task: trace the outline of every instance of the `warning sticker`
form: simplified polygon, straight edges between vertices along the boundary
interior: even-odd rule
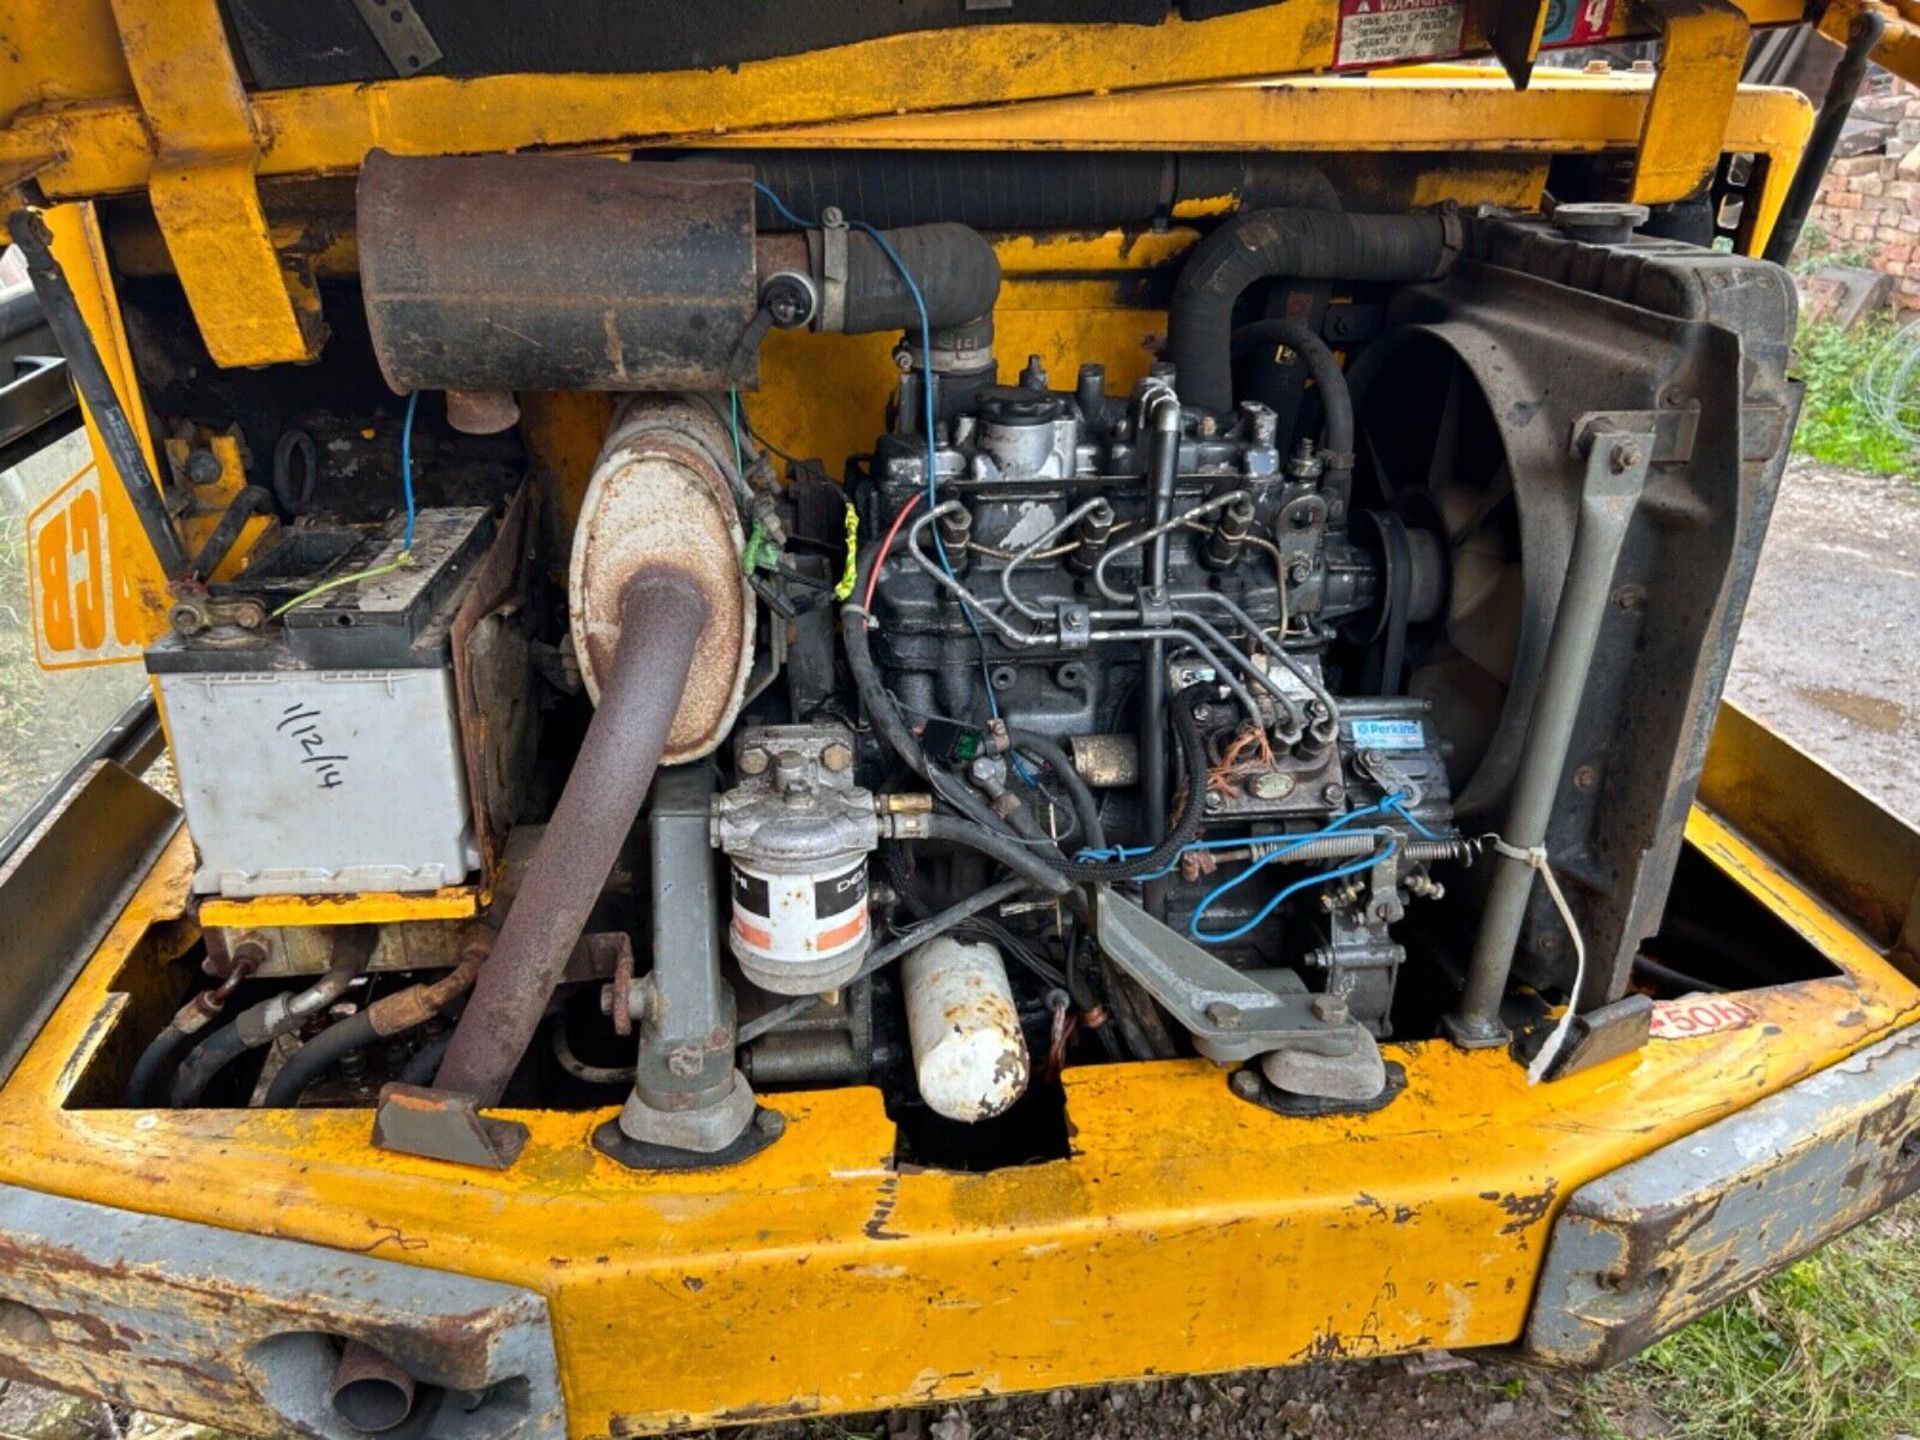
[[[1605,39],[1609,30],[1616,0],[1550,0],[1541,41],[1541,49],[1589,45]]]
[[[1341,0],[1335,60],[1335,69],[1367,67],[1455,56],[1461,53],[1466,0]]]
[[[1697,994],[1655,1003],[1649,1031],[1652,1038],[1670,1040],[1690,1038],[1744,1027],[1754,1022],[1755,1014],[1742,1003],[1720,996],[1706,996]]]

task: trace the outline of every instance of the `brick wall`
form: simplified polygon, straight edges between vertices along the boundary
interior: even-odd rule
[[[1799,258],[1816,264],[1863,266],[1891,276],[1894,283],[1892,305],[1901,312],[1920,312],[1920,89],[1880,72],[1855,106],[1846,136],[1826,177],[1802,239]]]

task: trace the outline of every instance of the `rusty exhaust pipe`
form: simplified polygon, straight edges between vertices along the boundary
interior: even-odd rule
[[[631,578],[622,592],[620,634],[612,665],[601,674],[599,703],[572,771],[435,1079],[435,1089],[472,1097],[479,1109],[497,1104],[542,1018],[548,1000],[641,809],[667,746],[710,608],[698,576],[656,565]]]
[[[330,1401],[337,1415],[352,1428],[369,1434],[392,1430],[406,1421],[414,1410],[416,1380],[385,1355],[360,1341],[346,1340],[330,1389]]]

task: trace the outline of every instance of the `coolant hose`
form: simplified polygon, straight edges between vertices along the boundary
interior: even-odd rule
[[[1275,209],[1252,212],[1226,222],[1195,247],[1175,283],[1169,310],[1168,356],[1176,367],[1176,385],[1185,403],[1220,413],[1233,405],[1231,340],[1234,307],[1242,293],[1254,282],[1279,276],[1313,280],[1412,282],[1438,278],[1448,270],[1457,247],[1450,234],[1456,222],[1445,214],[1355,215],[1323,210]]]
[[[1346,377],[1329,345],[1310,327],[1300,320],[1285,317],[1253,322],[1233,331],[1231,348],[1234,359],[1261,348],[1283,344],[1300,356],[1313,380],[1324,410],[1324,448],[1329,466],[1351,469],[1355,443],[1354,408]]]
[[[298,992],[278,994],[240,1013],[233,1022],[214,1032],[187,1056],[174,1075],[168,1096],[174,1108],[194,1107],[217,1075],[229,1064],[249,1050],[264,1046],[279,1036],[296,1029],[337,1002],[369,963],[379,934],[375,926],[345,926],[334,929],[328,970],[311,986]]]
[[[434,1084],[439,1090],[470,1096],[482,1108],[497,1104],[535,1033],[553,991],[642,807],[667,744],[710,608],[696,579],[662,566],[644,571],[628,582],[621,597],[621,627],[613,665],[601,673],[601,696],[571,773],[462,1017]]]

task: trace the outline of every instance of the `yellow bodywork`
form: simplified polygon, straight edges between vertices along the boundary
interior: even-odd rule
[[[894,1127],[868,1088],[770,1097],[789,1122],[782,1141],[744,1166],[698,1175],[639,1175],[594,1152],[588,1137],[611,1113],[499,1112],[530,1127],[531,1141],[512,1171],[489,1173],[373,1150],[365,1111],[148,1111],[68,1108],[86,1065],[122,1037],[130,984],[179,944],[192,857],[184,834],[173,843],[0,1096],[0,1183],[516,1283],[549,1298],[573,1434],[618,1435],[692,1424],[846,1410],[1138,1376],[1509,1343],[1521,1335],[1556,1208],[1577,1186],[1833,1063],[1920,1016],[1920,992],[1851,927],[1710,812],[1695,810],[1688,838],[1750,897],[1838,965],[1838,975],[1740,995],[1753,1023],[1700,1038],[1666,1040],[1563,1081],[1533,1088],[1503,1051],[1462,1052],[1441,1041],[1383,1047],[1407,1072],[1407,1093],[1373,1116],[1284,1120],[1233,1099],[1215,1067],[1198,1060],[1068,1070],[1064,1077],[1073,1158],[975,1176],[894,1167]],[[133,1404],[179,1407],[170,1375],[123,1377]]]
[[[549,1299],[572,1432],[597,1436],[1176,1372],[1513,1342],[1522,1333],[1556,1205],[1581,1184],[1823,1068],[1920,1016],[1920,992],[1854,926],[1742,838],[1738,817],[1695,810],[1688,838],[1749,897],[1834,963],[1838,974],[1743,995],[1753,1024],[1645,1049],[1540,1088],[1502,1051],[1462,1052],[1440,1041],[1385,1047],[1407,1071],[1406,1095],[1372,1116],[1282,1120],[1237,1100],[1202,1061],[1078,1068],[1064,1076],[1073,1158],[974,1176],[894,1167],[895,1129],[869,1088],[773,1097],[789,1123],[783,1140],[741,1167],[696,1175],[639,1175],[594,1152],[588,1138],[610,1113],[513,1112],[532,1139],[511,1171],[479,1172],[372,1149],[365,1111],[139,1111],[73,1105],[93,1060],[132,1041],[139,984],[192,938],[190,842],[177,835],[0,1094],[0,1183],[511,1282]],[[1615,9],[1613,35],[1663,34],[1668,61],[1655,75],[1541,72],[1520,92],[1497,69],[1443,66],[1363,79],[1302,75],[1331,66],[1334,5],[1308,0],[1158,30],[1149,44],[1124,27],[1011,25],[886,40],[715,71],[657,76],[431,77],[260,94],[241,88],[211,0],[27,0],[0,19],[0,180],[48,208],[58,251],[137,427],[144,424],[93,201],[144,190],[210,352],[224,365],[300,361],[320,342],[316,275],[352,267],[351,237],[302,238],[274,227],[260,182],[352,172],[372,145],[406,153],[718,146],[1279,150],[1389,156],[1407,204],[1539,205],[1554,155],[1637,155],[1636,198],[1659,202],[1688,196],[1726,152],[1765,160],[1745,245],[1757,251],[1777,218],[1812,112],[1795,93],[1734,88],[1749,26],[1799,21],[1787,0]],[[1128,278],[1175,264],[1196,236],[1179,213],[1165,234],[995,237],[1007,282],[996,317],[1002,357],[1103,358],[1115,391],[1145,374],[1166,317],[1127,302]],[[888,338],[775,335],[767,341],[753,423],[785,448],[829,462],[867,447],[896,378]],[[480,903],[478,887],[428,896],[203,904],[196,923],[236,926],[463,918]],[[524,396],[526,436],[570,520],[607,419],[604,396]],[[108,484],[117,620],[136,647],[163,627],[167,594],[118,484]],[[169,1375],[121,1377],[132,1403],[177,1409]],[[1909,41],[1904,7],[1889,46]]]

